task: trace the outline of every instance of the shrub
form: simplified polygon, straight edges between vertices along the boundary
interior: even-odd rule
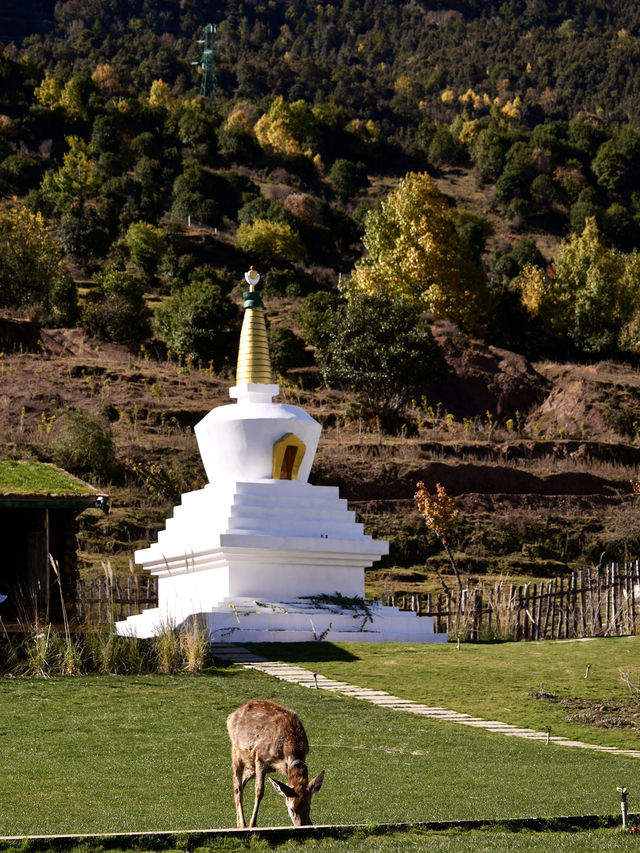
[[[545,259],[534,240],[526,238],[522,238],[513,248],[510,254],[517,265],[518,269],[522,269],[527,263],[544,268],[545,264]]]
[[[82,323],[87,332],[110,341],[136,347],[148,340],[151,334],[150,314],[144,299],[144,284],[143,280],[122,270],[109,268],[95,277],[100,287],[98,291],[89,295],[82,316]]]
[[[294,271],[289,269],[283,269],[271,268],[264,277],[264,286],[263,291],[265,295],[274,295],[281,296],[288,295],[296,296],[299,292],[299,286]]]
[[[427,155],[430,162],[438,165],[444,163],[452,163],[459,159],[463,151],[462,147],[455,138],[450,129],[444,126],[438,126],[433,136],[429,145]]]
[[[73,323],[76,315],[76,287],[64,268],[62,246],[49,235],[47,224],[40,213],[33,213],[14,198],[0,210],[0,305],[24,309],[36,303],[41,304],[52,316],[53,323],[60,324],[63,319]]]
[[[306,343],[318,349],[323,350],[327,348],[331,337],[331,330],[340,302],[336,294],[322,291],[311,294],[305,298],[300,309],[297,320],[304,337]]]
[[[167,248],[167,236],[164,230],[144,221],[138,221],[130,225],[124,238],[123,243],[129,251],[131,260],[140,273],[147,281],[151,282]]]
[[[349,160],[342,158],[338,158],[334,162],[329,173],[329,179],[339,194],[345,196],[351,196],[355,194],[369,183],[365,168],[362,163],[357,164]]]
[[[421,319],[418,309],[390,296],[352,291],[348,301],[332,319],[327,316],[326,346],[319,354],[325,379],[349,385],[355,389],[361,402],[369,412],[380,417],[387,428],[395,429],[400,422],[402,409],[408,402],[440,370],[441,352],[428,327]]]
[[[109,425],[101,419],[83,411],[70,411],[56,420],[53,429],[50,448],[53,461],[59,466],[75,474],[85,477],[89,476],[99,479],[108,479],[114,472],[116,463],[113,437]]]
[[[229,297],[224,294],[219,284],[208,279],[193,282],[182,290],[176,293],[156,310],[155,321],[156,332],[169,350],[205,363],[230,357],[237,338],[239,315],[238,309]]]
[[[284,373],[291,368],[303,366],[308,364],[309,358],[304,343],[291,329],[281,326],[272,326],[269,332],[269,345],[272,367],[276,373]]]
[[[42,178],[43,169],[40,161],[25,154],[11,154],[3,160],[0,166],[0,179],[5,182],[11,191],[24,195],[31,189],[36,189]]]

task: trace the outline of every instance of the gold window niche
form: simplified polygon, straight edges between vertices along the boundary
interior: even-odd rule
[[[300,466],[306,451],[306,444],[298,437],[292,433],[287,433],[275,442],[273,449],[273,460],[272,475],[273,479],[296,480]]]

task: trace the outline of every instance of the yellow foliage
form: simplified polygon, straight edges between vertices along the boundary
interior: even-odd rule
[[[479,111],[486,108],[491,106],[491,98],[486,92],[481,95],[476,95],[473,102],[473,110]]]
[[[7,115],[3,114],[0,114],[0,136],[5,138],[9,138],[15,135],[15,123],[13,119]]]
[[[35,88],[34,95],[38,103],[47,108],[53,108],[58,106],[63,87],[61,80],[57,77],[47,71],[41,84]]]
[[[251,123],[248,118],[245,109],[241,106],[237,106],[229,115],[226,121],[227,127],[238,127],[248,132],[253,130]]]
[[[508,118],[515,121],[519,121],[522,116],[522,103],[520,97],[518,95],[512,100],[507,101],[502,107],[502,113]]]
[[[295,157],[301,155],[301,149],[299,143],[287,130],[282,119],[271,120],[267,114],[263,114],[255,125],[254,130],[257,140],[261,147],[266,153],[282,155],[286,157]]]
[[[531,316],[538,316],[547,290],[546,279],[544,271],[540,267],[527,263],[523,268],[514,282],[516,288],[520,291],[522,303]]]
[[[448,535],[455,530],[459,522],[459,510],[454,499],[449,496],[444,486],[437,482],[435,494],[431,495],[421,480],[417,485],[417,491],[414,496],[417,507],[424,518],[427,526],[446,545]]]
[[[466,145],[470,144],[475,138],[479,131],[479,121],[476,119],[472,120],[463,121],[458,137],[459,143]]]
[[[483,273],[473,262],[457,236],[446,198],[440,193],[426,173],[409,173],[381,204],[380,209],[374,209],[367,216],[363,240],[368,255],[353,270],[350,286],[366,292],[381,292],[406,300],[423,309],[459,323],[467,329],[478,328],[487,309],[487,284]]]
[[[176,99],[169,87],[162,79],[157,79],[152,82],[149,94],[148,101],[151,106],[161,107],[170,112],[175,105]]]
[[[449,104],[453,102],[455,98],[454,91],[447,89],[442,92],[441,97],[441,102],[444,104]]]
[[[412,79],[406,75],[402,75],[395,80],[394,87],[396,94],[406,97],[410,97],[412,95],[414,88],[414,83]]]
[[[299,236],[288,224],[262,219],[256,219],[252,224],[244,223],[239,226],[236,235],[236,243],[241,250],[248,253],[263,254],[269,256],[282,255],[294,261],[302,259],[304,253],[304,249]]]
[[[111,98],[121,93],[122,87],[117,71],[108,62],[97,66],[91,77],[92,80],[97,89],[107,98]]]
[[[45,300],[47,291],[56,283],[66,279],[62,256],[62,249],[59,243],[51,237],[47,224],[40,212],[33,213],[14,196],[0,211],[0,287],[8,304],[18,304]]]
[[[379,141],[381,136],[380,129],[376,122],[370,119],[366,121],[359,119],[352,119],[346,126],[346,130],[355,135],[365,142],[375,143]]]
[[[63,156],[62,166],[55,172],[46,174],[43,180],[41,188],[44,197],[50,200],[60,207],[78,203],[84,198],[96,196],[99,191],[103,178],[95,162],[91,159],[88,144],[77,136],[72,136],[64,138],[70,148]]]

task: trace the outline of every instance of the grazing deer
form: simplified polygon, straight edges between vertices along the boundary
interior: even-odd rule
[[[238,828],[246,828],[242,798],[245,784],[255,775],[255,801],[249,827],[255,828],[258,810],[264,791],[264,781],[266,773],[275,771],[287,776],[287,784],[268,777],[277,792],[285,798],[288,811],[294,826],[311,825],[310,812],[311,798],[321,787],[324,776],[324,770],[309,783],[307,766],[305,760],[309,747],[308,740],[301,722],[295,712],[268,700],[251,700],[230,714],[227,720],[227,727],[231,743],[235,803]]]

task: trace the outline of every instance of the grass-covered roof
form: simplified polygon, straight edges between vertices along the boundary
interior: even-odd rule
[[[88,484],[54,465],[30,460],[0,460],[0,499],[11,496],[30,497],[84,497],[94,499],[99,492]]]

